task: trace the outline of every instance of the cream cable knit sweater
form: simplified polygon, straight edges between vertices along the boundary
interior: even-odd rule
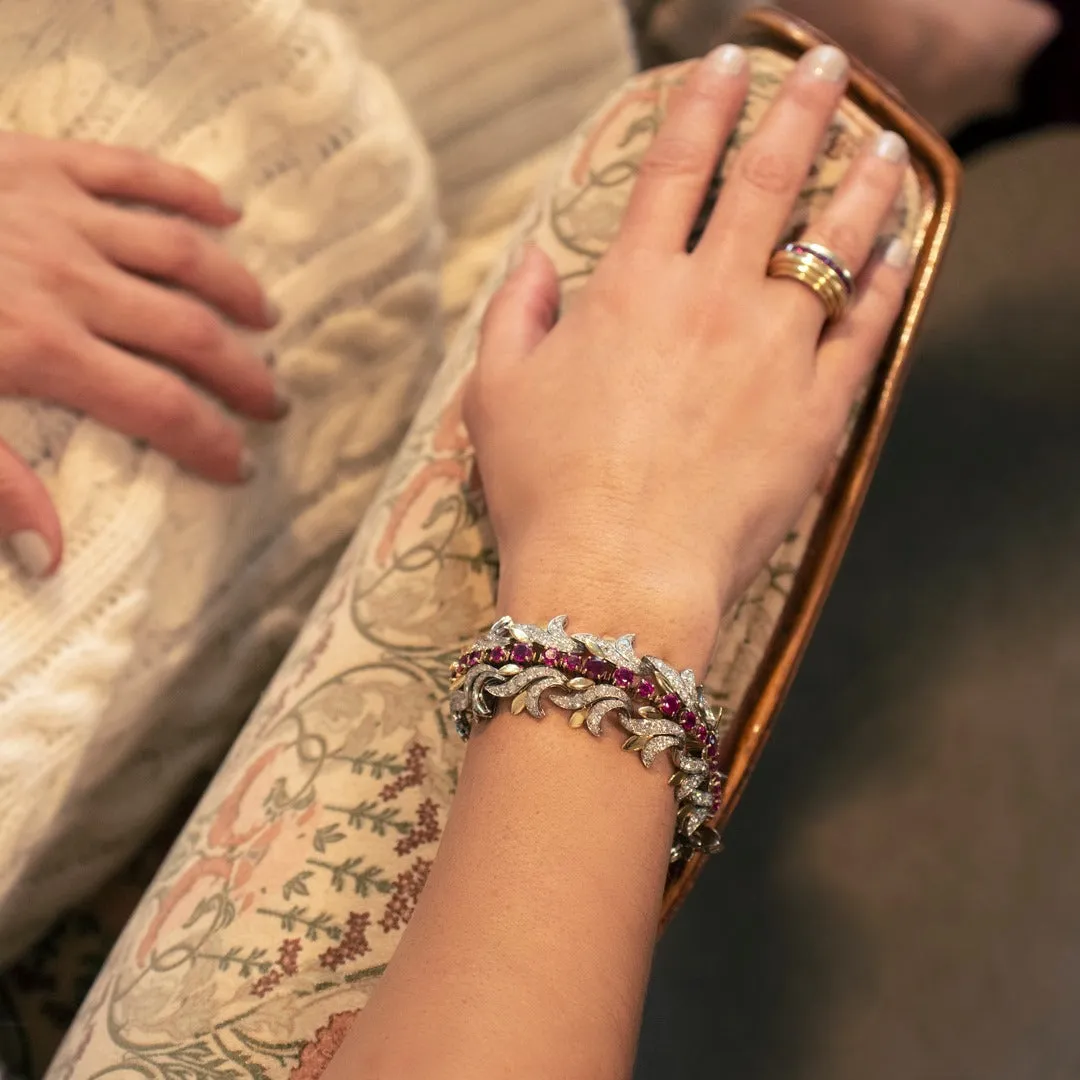
[[[0,125],[49,136],[88,138],[138,145],[199,168],[242,199],[248,213],[229,241],[287,311],[275,341],[281,373],[297,404],[284,430],[252,430],[262,471],[245,491],[215,490],[93,424],[42,406],[0,401],[0,433],[33,462],[57,498],[68,541],[66,564],[53,582],[31,587],[0,563],[0,961],[130,855],[198,769],[219,757],[299,625],[371,493],[440,349],[436,268],[439,236],[429,161],[386,76],[365,55],[392,71],[438,161],[452,252],[442,284],[451,321],[466,302],[558,139],[630,68],[625,29],[613,0],[0,0]]]

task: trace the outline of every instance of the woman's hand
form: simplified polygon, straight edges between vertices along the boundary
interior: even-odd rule
[[[199,228],[233,225],[240,216],[215,187],[195,173],[132,150],[0,132],[0,396],[34,398],[78,410],[127,435],[140,438],[194,472],[216,482],[239,482],[250,472],[240,428],[211,397],[237,413],[259,420],[277,420],[287,411],[264,357],[251,350],[229,324],[267,330],[277,317],[255,279]],[[28,573],[39,576],[53,571],[61,555],[61,527],[45,489],[32,470],[0,441],[0,532]]]
[[[869,376],[901,306],[908,280],[908,253],[898,241],[883,258],[872,258],[878,234],[900,190],[907,149],[895,134],[870,142],[824,216],[805,238],[832,247],[859,276],[856,301],[841,322],[826,329],[824,306],[806,286],[766,277],[766,268],[845,88],[847,64],[837,49],[821,49],[805,57],[764,122],[742,150],[699,247],[686,255],[685,241],[747,91],[747,73],[739,50],[722,51],[698,68],[645,159],[620,235],[575,303],[552,330],[559,295],[552,265],[537,249],[529,252],[490,307],[477,369],[468,390],[465,410],[501,555],[500,609],[524,620],[566,612],[593,633],[623,633],[649,618],[651,642],[699,665],[706,661],[724,606],[746,586],[784,536],[831,461],[857,394]]]
[[[621,234],[584,291],[553,330],[558,291],[550,263],[535,250],[528,254],[490,308],[477,369],[466,395],[467,416],[501,552],[501,608],[530,622],[566,611],[576,627],[598,634],[639,630],[641,644],[677,663],[704,665],[722,606],[772,551],[834,454],[847,417],[901,307],[908,279],[907,252],[894,246],[885,260],[871,258],[874,242],[901,185],[904,146],[894,138],[873,141],[813,234],[861,271],[858,300],[843,321],[825,332],[822,302],[802,284],[766,278],[766,267],[844,89],[845,59],[833,49],[806,57],[734,167],[703,240],[692,256],[683,247],[748,89],[743,55],[729,49],[701,65],[650,149]],[[675,820],[671,788],[605,739],[580,739],[555,717],[539,724],[504,715],[471,739],[438,857],[391,965],[328,1069],[324,1080],[372,1080],[383,1077],[621,1080],[630,1074]]]

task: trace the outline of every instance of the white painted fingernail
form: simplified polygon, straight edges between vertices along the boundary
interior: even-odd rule
[[[908,146],[904,139],[895,132],[883,132],[877,137],[874,147],[874,155],[892,164],[900,164],[908,158]]]
[[[706,62],[712,71],[725,76],[734,76],[742,73],[746,66],[746,55],[744,50],[735,44],[725,44],[713,50],[706,58]]]
[[[886,265],[899,270],[907,269],[910,259],[910,249],[906,241],[898,237],[892,240],[885,249],[883,260]]]
[[[52,551],[43,535],[33,530],[22,530],[12,534],[8,539],[8,543],[17,562],[25,574],[34,578],[44,577],[53,561]]]
[[[825,45],[813,49],[802,58],[799,65],[803,72],[813,78],[833,82],[841,82],[846,78],[849,68],[848,57],[836,47]]]

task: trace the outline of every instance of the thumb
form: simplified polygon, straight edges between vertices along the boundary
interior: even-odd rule
[[[557,317],[560,299],[557,273],[549,257],[536,244],[527,244],[520,261],[491,301],[485,316],[481,333],[479,362],[481,366],[513,364],[523,361],[537,346],[550,331]]]
[[[42,578],[51,574],[59,562],[62,549],[62,536],[60,523],[48,493],[38,476],[0,439],[0,539],[6,542],[7,550],[25,575],[32,578]]]

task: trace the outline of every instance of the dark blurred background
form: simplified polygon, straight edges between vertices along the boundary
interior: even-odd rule
[[[685,1076],[736,1076],[750,1080],[1074,1080],[1080,1073],[1080,552],[1080,348],[1077,343],[1080,133],[1050,129],[988,146],[972,158],[958,229],[891,440],[841,574],[771,743],[726,836],[726,850],[708,869],[660,946],[642,1040],[637,1080]]]

